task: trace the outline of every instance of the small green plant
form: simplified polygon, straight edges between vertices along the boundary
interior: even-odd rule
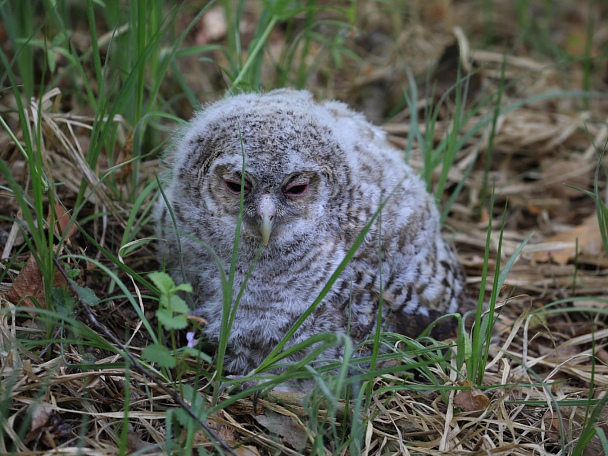
[[[492,210],[494,206],[494,193],[492,193],[490,204],[489,216],[481,284],[474,324],[471,336],[471,348],[464,351],[469,357],[465,360],[469,379],[477,386],[481,386],[484,378],[485,370],[488,360],[494,324],[497,317],[496,312],[496,307],[499,300],[499,296],[508,273],[517,258],[534,233],[530,233],[507,261],[501,271],[500,267],[502,256],[502,243],[507,213],[507,205],[505,204],[499,237],[496,258],[496,265],[492,285],[492,290],[486,307],[486,282],[489,274],[488,270],[491,247],[492,223]]]
[[[188,325],[187,315],[190,309],[187,304],[177,293],[181,291],[188,293],[192,293],[192,287],[188,284],[175,285],[173,279],[167,274],[163,272],[155,272],[148,275],[150,279],[158,289],[160,294],[159,305],[156,315],[158,322],[158,337],[159,341],[163,341],[163,329],[170,332],[173,351],[172,353],[164,343],[160,342],[149,345],[142,351],[142,357],[148,361],[153,362],[164,368],[174,368],[176,365],[176,359],[175,355],[177,350],[175,335],[175,330],[185,329]]]
[[[176,285],[171,277],[167,274],[162,272],[149,273],[149,277],[158,288],[160,293],[159,308],[156,313],[160,325],[168,330],[185,329],[188,323],[186,316],[190,309],[186,303],[177,293],[181,291],[188,293],[192,293],[192,286],[189,284],[184,284]]]

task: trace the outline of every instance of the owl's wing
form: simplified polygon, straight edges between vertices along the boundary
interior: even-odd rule
[[[351,334],[358,340],[373,332],[378,313],[378,308],[381,298],[383,307],[383,329],[415,338],[433,322],[444,314],[457,312],[460,307],[464,285],[464,274],[453,250],[442,238],[438,214],[431,197],[426,196],[412,208],[404,203],[402,198],[413,199],[406,191],[396,195],[397,199],[383,209],[381,229],[374,231],[371,238],[356,255],[352,264],[353,271],[349,304],[351,311]],[[453,333],[455,319],[445,319],[436,325],[432,336],[444,338]]]

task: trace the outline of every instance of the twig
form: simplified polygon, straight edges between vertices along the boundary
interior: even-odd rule
[[[164,379],[152,372],[144,368],[142,364],[138,361],[108,328],[98,321],[89,307],[82,299],[78,291],[74,286],[73,282],[68,276],[64,269],[55,256],[53,256],[53,260],[56,266],[72,290],[77,300],[85,311],[89,320],[95,327],[106,335],[110,340],[114,344],[122,351],[123,356],[127,357],[134,369],[143,375],[148,376],[154,379],[162,390],[168,395],[188,413],[191,417],[195,419],[208,434],[225,451],[233,456],[237,456],[235,452],[202,420],[198,416],[186,402],[182,398],[178,393],[164,384]]]

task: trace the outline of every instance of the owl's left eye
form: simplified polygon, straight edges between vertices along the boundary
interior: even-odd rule
[[[239,180],[226,179],[224,182],[225,186],[230,193],[239,195],[241,192],[241,181]],[[245,180],[243,187],[243,194],[246,195],[251,191],[251,187],[249,183]]]
[[[286,186],[283,191],[284,195],[290,197],[296,197],[303,196],[306,192],[309,186],[309,182],[307,178],[302,180],[298,180],[294,181]]]

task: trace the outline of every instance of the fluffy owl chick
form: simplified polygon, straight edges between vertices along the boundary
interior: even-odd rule
[[[165,191],[167,202],[161,197],[155,212],[159,235],[167,241],[161,243],[160,258],[178,282],[182,281],[179,244],[186,280],[193,285],[195,310],[208,321],[205,331],[210,340],[219,339],[223,305],[220,267],[226,276],[230,268],[241,196],[244,200],[233,296],[237,296],[261,244],[261,253],[243,293],[230,334],[225,367],[234,374],[245,374],[260,364],[316,298],[385,199],[385,205],[350,262],[318,306],[293,336],[288,347],[321,332],[346,332],[357,342],[371,335],[375,329],[381,292],[383,304],[383,329],[414,337],[441,315],[458,311],[464,276],[453,251],[442,239],[437,209],[419,176],[404,162],[399,152],[386,142],[383,132],[339,101],[316,103],[308,91],[277,90],[264,94],[243,94],[232,96],[202,109],[182,131],[168,158],[171,173]],[[340,357],[339,350],[322,356]],[[172,207],[175,225],[166,204]],[[450,327],[439,327],[438,336]],[[244,161],[244,184],[241,188]]]

